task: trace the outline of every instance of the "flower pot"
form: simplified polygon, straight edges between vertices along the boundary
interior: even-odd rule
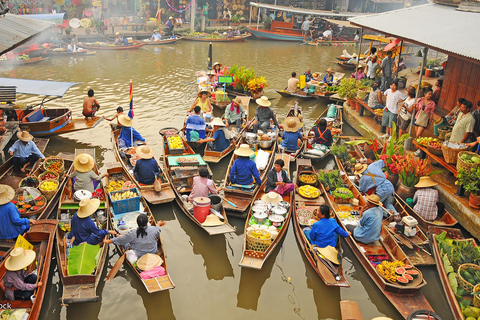
[[[349,106],[353,109],[357,108],[356,107],[356,103],[355,100],[351,98],[347,98],[347,102]]]
[[[402,184],[401,180],[398,186],[398,188],[396,192],[403,200],[405,200],[409,198],[413,198],[415,193],[416,189],[415,187],[408,187]]]
[[[469,201],[469,205],[474,208],[476,209],[480,209],[480,195],[475,195],[471,193],[470,192]]]
[[[434,71],[430,69],[426,69],[425,72],[425,77],[434,77]]]
[[[387,172],[387,180],[388,180],[392,183],[394,187],[397,185],[399,179],[399,175],[397,174],[391,174]]]
[[[263,90],[259,92],[251,92],[252,98],[255,100],[259,98],[264,95],[263,92]]]

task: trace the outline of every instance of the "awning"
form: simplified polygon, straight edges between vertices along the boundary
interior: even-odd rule
[[[376,35],[369,35],[367,34],[363,36],[363,39],[374,41],[377,41],[386,43],[390,43],[391,41],[391,39],[382,36]]]
[[[36,35],[46,30],[55,25],[55,24],[47,21],[35,20],[24,16],[20,16],[9,14],[4,15],[6,16],[0,16],[0,55],[1,55],[28,41]]]
[[[17,93],[27,94],[31,95],[52,96],[61,97],[73,86],[80,84],[80,83],[61,82],[51,81],[30,80],[24,79],[4,78],[0,78],[0,86],[15,86]]]
[[[389,51],[396,47],[399,43],[401,43],[402,40],[400,39],[396,39],[394,40],[384,47],[383,51]]]
[[[349,12],[341,13],[334,13],[331,11],[318,10],[298,8],[284,6],[276,5],[261,3],[250,2],[250,5],[256,7],[263,8],[280,11],[290,12],[295,14],[317,16],[345,17],[352,17],[362,15],[366,15],[362,13],[353,13]]]
[[[65,13],[59,13],[55,14],[31,14],[26,17],[33,19],[46,21],[55,23],[57,25],[61,25],[63,22],[63,20]]]
[[[349,21],[340,20],[336,20],[332,19],[322,18],[324,20],[332,24],[340,25],[345,27],[352,28],[360,28],[357,26],[352,25]]]
[[[428,47],[440,52],[451,54],[472,59],[478,64],[480,60],[480,42],[475,39],[480,39],[480,28],[474,27],[479,25],[479,14],[470,12],[460,11],[453,7],[436,4],[427,4],[413,7],[364,16],[359,16],[348,19],[352,24],[366,28],[419,45]]]

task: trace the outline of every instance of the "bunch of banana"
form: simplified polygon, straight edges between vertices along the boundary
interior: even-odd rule
[[[309,185],[304,185],[299,188],[299,193],[302,197],[309,198],[315,198],[319,196],[320,194],[320,193],[319,189]]]
[[[119,193],[111,194],[111,197],[114,202],[115,201],[123,200],[131,198],[138,197],[138,194],[129,190],[122,193],[118,192]]]

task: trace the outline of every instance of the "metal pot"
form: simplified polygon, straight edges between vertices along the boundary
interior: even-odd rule
[[[271,148],[272,144],[273,144],[273,140],[272,139],[270,140],[260,140],[258,141],[259,145],[259,147],[263,149],[267,149]]]
[[[223,201],[221,197],[216,195],[210,195],[208,198],[211,200],[210,207],[215,210],[219,212],[222,212],[222,209]]]
[[[248,132],[246,131],[244,132],[243,132],[242,136],[247,139],[249,138],[254,139],[258,138],[257,137],[257,134],[252,132]]]
[[[272,213],[272,215],[277,215],[285,217],[288,211],[286,208],[282,207],[277,205],[278,206],[273,207],[271,211]]]
[[[267,207],[266,203],[265,205],[258,204],[253,206],[252,207],[252,211],[257,212],[265,212],[267,211]]]
[[[287,202],[283,200],[279,202],[278,205],[278,206],[286,208],[287,210],[287,212],[290,207],[290,203]]]
[[[254,212],[253,215],[255,219],[256,219],[258,224],[264,223],[266,220],[268,216],[269,215],[265,212]]]
[[[285,217],[284,216],[276,215],[271,215],[269,218],[269,219],[274,227],[280,227],[285,219]]]
[[[254,206],[257,205],[259,205],[266,206],[267,204],[265,201],[261,200],[257,200],[253,202]]]

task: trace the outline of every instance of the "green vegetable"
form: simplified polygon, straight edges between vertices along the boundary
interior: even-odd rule
[[[456,277],[455,273],[449,273],[448,276],[449,282],[455,294],[457,294],[458,283]]]
[[[100,250],[100,247],[97,245],[92,245],[84,243],[70,249],[69,253],[68,264],[68,275],[77,275],[81,274],[88,275],[92,273],[95,269],[97,264],[96,258],[97,254]]]
[[[447,254],[444,254],[442,258],[445,270],[447,274],[448,274],[455,271],[451,264],[448,258]]]

